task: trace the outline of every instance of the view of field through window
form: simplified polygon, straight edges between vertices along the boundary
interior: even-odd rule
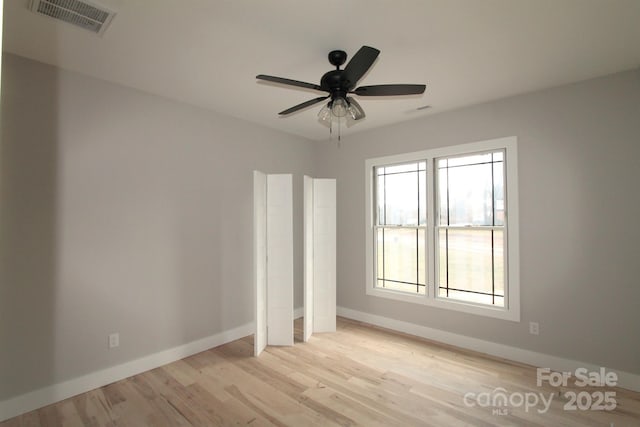
[[[377,188],[377,274],[376,287],[426,294],[426,224],[427,214],[426,171],[426,160],[409,164],[386,166],[376,168]]]
[[[505,227],[504,151],[499,150],[485,153],[436,159],[434,175],[436,194],[427,195],[427,160],[398,165],[380,166],[375,168],[376,188],[376,287],[425,295],[428,284],[427,257],[432,250],[435,262],[436,295],[441,298],[453,299],[501,307],[505,305]],[[427,203],[435,203],[434,242],[427,242]]]

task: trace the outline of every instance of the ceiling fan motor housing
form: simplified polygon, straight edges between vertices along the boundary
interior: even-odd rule
[[[344,98],[348,92],[351,88],[351,82],[348,80],[344,70],[333,70],[324,74],[321,80],[321,88],[331,93],[332,100],[339,96]]]

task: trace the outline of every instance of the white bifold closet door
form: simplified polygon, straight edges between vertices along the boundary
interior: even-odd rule
[[[292,174],[279,174],[267,175],[254,170],[254,254],[255,308],[256,326],[254,352],[256,356],[268,345],[293,345],[293,218],[292,195]]]
[[[279,174],[275,175],[267,175],[267,319],[267,345],[293,345],[294,340],[293,331],[293,214],[292,187],[292,174]]]
[[[254,279],[255,317],[254,354],[256,357],[263,351],[267,344],[267,250],[266,246],[267,234],[266,224],[267,218],[266,212],[267,208],[267,181],[266,174],[258,171],[254,171],[254,232],[253,236],[254,240]]]
[[[304,176],[304,251],[305,268],[304,273],[304,315],[303,340],[307,341],[313,332],[334,332],[336,328],[336,179],[315,179]]]
[[[303,318],[303,341],[306,343],[313,332],[313,303],[314,299],[313,290],[313,277],[314,273],[313,260],[313,178],[304,175],[304,221],[303,230],[304,248],[304,270],[303,305],[304,309]]]

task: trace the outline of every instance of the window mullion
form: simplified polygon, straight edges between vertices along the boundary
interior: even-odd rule
[[[432,299],[436,297],[436,253],[435,249],[436,245],[434,229],[435,223],[437,221],[435,208],[436,206],[435,177],[434,171],[435,165],[435,160],[431,158],[426,159],[427,211],[426,219],[427,229],[427,233],[425,241],[425,264],[427,267],[426,297]]]

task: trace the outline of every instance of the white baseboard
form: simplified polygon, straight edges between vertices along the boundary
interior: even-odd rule
[[[600,367],[592,364],[536,352],[506,345],[483,340],[440,330],[359,311],[343,307],[337,307],[337,314],[343,317],[432,340],[462,348],[479,352],[506,359],[539,367],[548,368],[555,371],[575,372],[576,368],[585,368],[589,371],[598,371]],[[606,369],[618,374],[618,386],[629,390],[640,392],[640,375],[630,373],[614,369]]]
[[[294,320],[298,319],[304,316],[304,307],[299,307],[295,309],[294,310]]]
[[[65,399],[167,364],[206,350],[253,334],[255,328],[253,322],[183,345],[166,350],[128,362],[60,383],[49,386],[0,402],[0,422],[19,415]]]

